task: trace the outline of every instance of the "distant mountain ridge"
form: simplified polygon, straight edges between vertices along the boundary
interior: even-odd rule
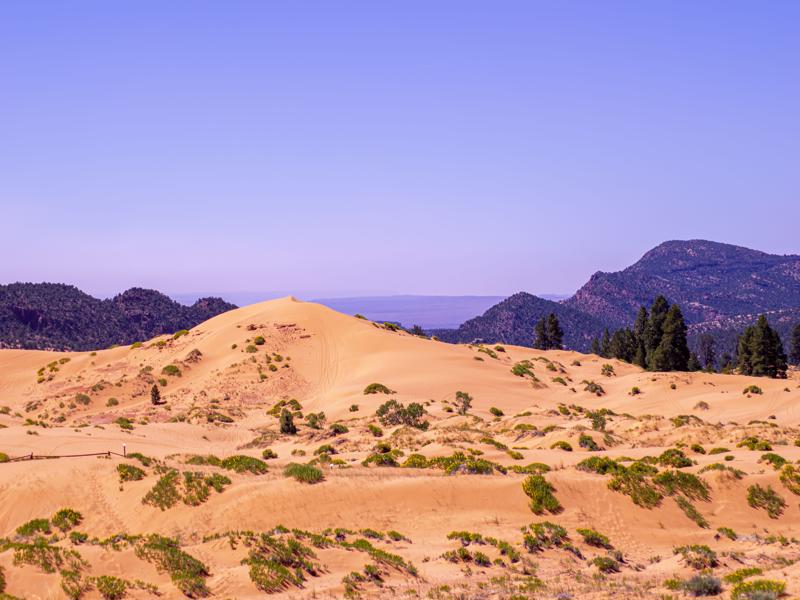
[[[743,247],[702,240],[665,242],[646,253],[640,260],[622,271],[611,273],[598,272],[564,304],[620,326],[628,325],[634,319],[640,305],[649,305],[657,295],[662,294],[671,302],[680,305],[688,323],[712,321],[720,318],[800,307],[800,255],[773,255]]]
[[[487,343],[499,342],[530,347],[533,343],[535,322],[552,313],[556,314],[565,332],[565,345],[570,348],[585,349],[589,347],[594,336],[602,332],[606,324],[593,316],[560,303],[549,300],[524,292],[519,292],[492,307],[482,315],[469,320],[456,329],[446,330],[434,330],[430,332],[441,340],[456,343],[482,342]]]
[[[593,337],[601,335],[606,326],[612,330],[632,325],[640,306],[649,306],[655,297],[662,294],[672,303],[680,304],[692,337],[708,332],[719,339],[721,347],[730,350],[739,331],[755,322],[759,314],[765,313],[786,341],[790,328],[800,320],[800,255],[774,255],[738,246],[703,240],[666,241],[646,253],[639,261],[619,272],[598,272],[570,298],[557,303],[526,294],[517,294],[493,307],[481,316],[466,322],[454,330],[435,332],[441,339],[454,342],[469,342],[479,339],[486,342],[501,341],[531,345],[534,323],[551,311],[558,316],[566,332],[565,345],[569,348],[586,351]]]
[[[212,317],[237,307],[219,298],[203,298],[188,306],[179,304],[160,292],[141,288],[132,288],[110,299],[102,300],[93,297],[70,285],[50,283],[15,283],[0,286],[0,347],[16,348],[68,350],[86,350],[104,348],[114,344],[128,344],[149,339],[157,335],[190,328]]]

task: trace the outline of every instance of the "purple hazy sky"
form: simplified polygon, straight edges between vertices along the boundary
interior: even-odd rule
[[[7,0],[0,7],[0,281],[61,281],[104,295],[138,284],[170,292],[276,290],[316,295],[396,293],[495,294],[574,291],[596,270],[617,270],[635,261],[645,250],[667,239],[707,238],[779,253],[797,253],[800,217],[800,3],[794,2],[450,1],[145,1],[128,2]]]

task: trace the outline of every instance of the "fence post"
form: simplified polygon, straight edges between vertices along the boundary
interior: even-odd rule
[[[126,448],[126,444],[123,444],[123,457],[126,457],[127,455]]]

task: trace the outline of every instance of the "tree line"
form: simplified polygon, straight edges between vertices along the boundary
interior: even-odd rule
[[[679,306],[668,302],[662,294],[654,300],[649,311],[642,305],[632,328],[622,328],[611,333],[606,329],[601,338],[595,338],[592,343],[592,352],[604,358],[615,358],[652,371],[719,371],[729,373],[735,371],[747,375],[785,378],[789,363],[800,365],[800,323],[792,331],[788,357],[778,332],[770,326],[765,316],[761,315],[755,324],[749,327],[739,336],[735,356],[725,351],[718,358],[715,338],[708,333],[698,336],[695,352],[690,351],[687,336],[688,329]],[[556,315],[552,313],[537,322],[534,329],[534,347],[541,350],[562,349],[564,333]]]

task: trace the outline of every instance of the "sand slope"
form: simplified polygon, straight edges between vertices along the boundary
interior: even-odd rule
[[[18,525],[68,507],[81,512],[88,541],[76,545],[59,532],[50,543],[78,551],[84,563],[78,570],[83,583],[103,574],[157,585],[163,598],[184,597],[167,572],[137,555],[137,540],[114,549],[100,541],[114,535],[156,533],[178,539],[183,549],[209,566],[205,583],[212,598],[263,598],[243,563],[253,545],[220,535],[237,530],[268,532],[278,525],[314,532],[344,527],[341,542],[314,550],[325,569],[274,592],[277,597],[343,597],[343,576],[375,562],[381,575],[358,583],[353,593],[380,598],[392,593],[478,598],[478,584],[494,578],[480,593],[499,598],[522,594],[570,592],[578,597],[609,597],[622,586],[629,596],[660,598],[665,578],[690,576],[694,571],[672,549],[687,544],[707,544],[718,554],[718,574],[754,564],[795,592],[800,516],[797,499],[760,451],[736,446],[750,435],[791,463],[800,458],[797,373],[783,381],[714,374],[652,374],[622,363],[566,351],[542,352],[520,347],[456,346],[414,336],[287,297],[221,314],[183,335],[162,337],[129,347],[77,353],[2,350],[0,356],[0,449],[10,457],[134,451],[159,461],[148,466],[118,455],[0,463],[0,534],[12,543],[29,544],[36,538],[15,533]],[[708,499],[689,499],[709,525],[699,527],[676,502],[682,493],[666,496],[655,508],[641,508],[625,494],[608,489],[611,477],[574,468],[588,456],[655,457],[677,446],[696,464],[680,469],[695,474],[715,462],[743,472],[738,480],[730,471],[707,471]],[[525,473],[445,474],[441,469],[361,466],[380,441],[400,452],[399,465],[413,452],[432,458],[472,452],[505,468],[543,462],[563,511],[535,516],[522,487]],[[232,482],[194,507],[181,500],[164,510],[141,501],[169,469],[224,475]],[[65,598],[62,574],[42,572],[41,564],[13,564],[20,546],[0,552],[9,594],[27,598]],[[507,541],[521,556],[513,561],[490,543],[468,546],[500,562],[487,566],[441,556],[462,546],[447,534],[460,529]],[[574,550],[552,548],[531,554],[523,545],[522,526],[547,520],[566,526]],[[266,474],[239,473],[213,465],[186,464],[191,455],[259,456],[267,446],[278,453]],[[428,430],[380,425],[375,410],[387,400],[425,405]],[[324,411],[326,420],[319,430],[297,416],[298,435],[280,435],[272,406],[294,398],[300,403],[303,415]],[[583,543],[578,527],[593,528],[609,537],[621,573],[595,580],[592,559],[610,551]],[[324,443],[336,449],[322,464],[325,481],[311,486],[283,476],[287,462],[309,462]],[[364,537],[364,529],[402,532],[401,540],[367,538],[376,546],[413,564],[415,569],[390,564],[346,545]],[[778,519],[748,504],[748,487],[772,487],[787,503]],[[135,464],[145,470],[144,479],[120,483],[117,465]],[[473,404],[464,417],[456,412],[456,393],[469,393]],[[381,383],[396,393],[363,394],[370,383]],[[153,597],[148,589],[128,588],[128,598]],[[579,444],[587,434],[602,450],[590,451]],[[721,526],[737,531],[736,541],[716,534]],[[154,407],[150,395],[155,384],[165,403]],[[602,386],[601,396],[586,390],[589,381]],[[82,594],[86,598],[101,598],[96,585]],[[349,431],[336,435],[328,428],[337,422]],[[381,426],[384,436],[375,438],[368,425]],[[552,447],[558,441],[570,444],[572,452]],[[129,419],[131,429],[122,429],[119,418]],[[613,374],[602,374],[604,363],[613,366]],[[763,393],[742,393],[753,384]],[[595,411],[606,408],[604,425]],[[527,375],[511,372],[522,363]],[[709,455],[714,446],[728,451]],[[701,443],[705,455],[690,446]]]

